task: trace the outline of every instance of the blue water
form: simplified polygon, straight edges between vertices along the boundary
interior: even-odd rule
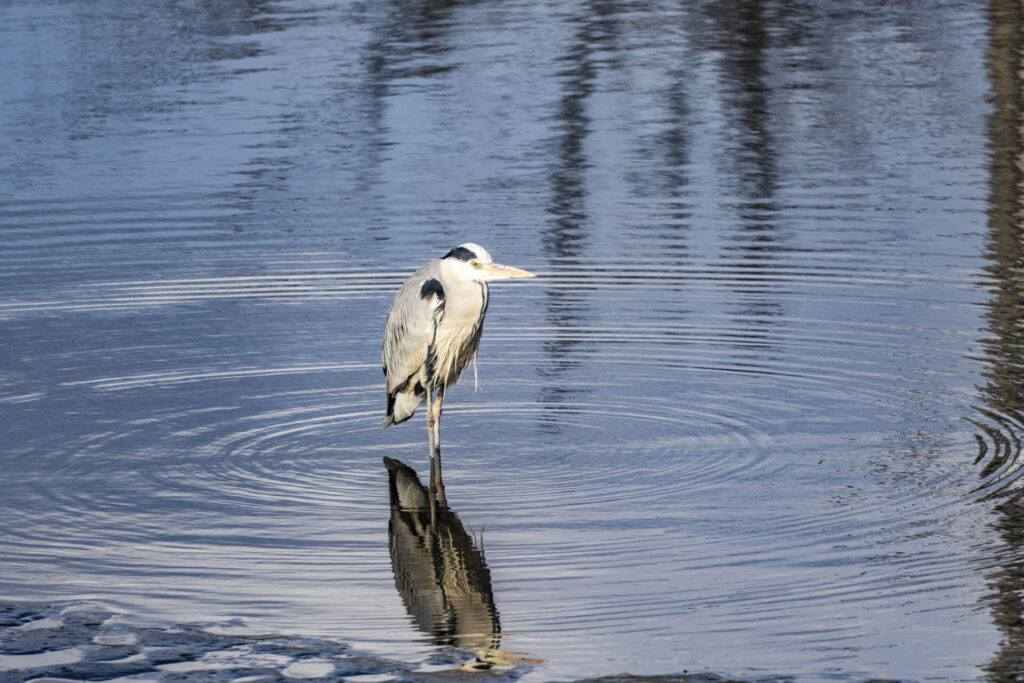
[[[1008,680],[1023,673],[1020,443],[1024,430],[1020,188],[1023,14],[1010,3],[879,4],[510,2],[501,3],[215,2],[11,2],[0,2],[0,597],[0,681],[66,676],[266,676],[374,681],[429,674],[483,658],[512,680],[541,681],[696,672],[743,678]],[[391,511],[385,455],[427,475],[427,433],[422,415],[384,432],[380,345],[389,302],[402,281],[421,264],[468,240],[539,277],[494,285],[479,357],[480,391],[464,380],[447,395],[443,434],[449,527]],[[434,551],[395,558],[396,528],[409,545]],[[121,654],[143,666],[103,669]]]

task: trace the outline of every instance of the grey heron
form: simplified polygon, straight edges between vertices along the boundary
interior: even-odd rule
[[[456,382],[461,371],[477,352],[489,299],[489,281],[500,279],[534,277],[533,273],[518,268],[496,264],[486,250],[474,243],[465,243],[454,248],[441,258],[429,261],[408,278],[395,296],[388,315],[382,349],[382,361],[386,382],[387,404],[383,428],[405,422],[425,400],[432,475],[431,484],[440,484],[440,425],[441,409],[446,390]]]

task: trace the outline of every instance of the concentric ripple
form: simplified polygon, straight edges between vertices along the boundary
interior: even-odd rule
[[[496,286],[480,356],[480,392],[463,380],[447,400],[442,433],[449,502],[471,527],[483,529],[509,648],[546,658],[547,639],[562,637],[569,657],[617,638],[624,624],[642,618],[644,633],[676,633],[713,653],[707,625],[753,639],[766,659],[788,629],[815,631],[819,613],[844,605],[834,627],[814,641],[825,659],[833,647],[873,638],[862,617],[896,601],[913,603],[934,587],[962,584],[965,556],[915,542],[913,529],[936,518],[966,524],[958,509],[980,483],[967,453],[977,448],[975,427],[988,436],[983,488],[1004,487],[1015,477],[1016,448],[1008,415],[972,410],[969,388],[950,392],[971,333],[918,325],[912,317],[949,310],[948,292],[971,293],[967,276],[892,275],[824,259],[805,273],[797,260],[788,265],[711,263],[647,268],[620,261],[575,261],[539,267],[536,281]],[[427,449],[422,417],[381,433],[382,391],[377,359],[383,311],[402,274],[358,269],[316,256],[319,272],[294,262],[268,264],[260,277],[103,282],[67,292],[66,299],[4,309],[14,321],[99,314],[81,350],[58,385],[10,397],[12,408],[88,406],[80,421],[52,437],[42,434],[22,442],[27,488],[16,493],[6,551],[24,575],[54,574],[60,581],[32,587],[36,596],[87,596],[132,612],[136,602],[169,619],[182,618],[181,606],[204,602],[264,630],[330,633],[388,655],[417,642],[391,589],[386,562],[387,478],[379,459],[386,454],[426,473]],[[224,349],[219,300],[244,309],[246,325],[261,342]],[[112,331],[141,319],[161,342],[108,346]],[[205,324],[174,327],[186,310]],[[778,305],[761,311],[756,303],[769,292]],[[43,484],[33,472],[60,469]],[[586,640],[564,639],[565,630],[586,634]],[[842,305],[842,320],[827,312]]]

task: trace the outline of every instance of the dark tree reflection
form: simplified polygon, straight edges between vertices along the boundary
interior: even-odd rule
[[[591,122],[586,110],[588,100],[595,90],[598,67],[595,55],[603,44],[611,41],[616,32],[615,4],[606,2],[592,2],[581,5],[581,14],[574,19],[575,34],[562,61],[564,66],[558,73],[563,86],[556,114],[557,134],[553,146],[557,154],[555,165],[549,176],[551,195],[548,211],[553,221],[541,234],[545,252],[559,264],[565,266],[577,265],[586,242],[589,219],[587,207],[586,172],[590,165],[584,150],[586,140],[591,131]],[[554,288],[545,291],[548,321],[557,329],[578,330],[586,318],[581,309],[582,302],[577,294]],[[540,372],[549,378],[559,378],[575,367],[574,350],[580,343],[576,335],[561,335],[557,333],[542,345],[550,360]],[[562,402],[566,393],[564,382],[553,381],[545,384],[540,399],[544,404]],[[540,426],[547,431],[558,431],[558,419],[544,418]]]
[[[1024,673],[1024,603],[1020,597],[1024,587],[1024,494],[1011,485],[1019,465],[1024,406],[1024,308],[1024,231],[1024,199],[1021,164],[1024,159],[1024,84],[1021,79],[1024,17],[1020,3],[1003,0],[994,0],[990,6],[991,40],[989,67],[995,106],[989,124],[992,150],[988,255],[991,293],[986,316],[988,337],[983,340],[988,364],[985,386],[981,390],[985,405],[978,409],[995,426],[987,429],[995,448],[984,447],[978,457],[981,474],[997,495],[995,528],[1002,544],[996,551],[998,562],[987,578],[994,621],[1003,636],[1000,649],[985,669],[993,680],[1019,680]]]
[[[747,277],[732,287],[741,300],[735,311],[737,324],[745,326],[741,349],[771,346],[771,328],[783,312],[779,302],[780,284],[776,278],[760,276],[774,265],[775,252],[782,248],[778,221],[779,145],[772,128],[785,124],[774,120],[769,57],[771,50],[778,47],[772,37],[787,23],[778,11],[762,0],[732,0],[706,6],[709,22],[715,29],[709,37],[710,47],[723,55],[722,83],[723,115],[732,131],[735,147],[721,159],[729,181],[737,227],[727,251],[740,257]]]

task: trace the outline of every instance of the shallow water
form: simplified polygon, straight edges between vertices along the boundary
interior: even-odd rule
[[[52,661],[107,661],[127,637],[144,664],[108,675],[241,675],[213,651],[253,651],[244,675],[404,677],[451,668],[489,651],[503,677],[531,681],[704,672],[740,677],[1005,679],[1024,674],[1020,600],[1024,532],[1020,448],[1024,425],[1021,294],[1021,8],[1004,3],[790,5],[785,3],[454,3],[182,2],[158,7],[106,1],[0,4],[0,430],[0,604],[0,680],[60,675]],[[470,239],[539,278],[495,284],[479,359],[480,391],[464,379],[446,400],[443,436],[447,499],[458,522],[437,566],[475,567],[460,584],[414,584],[449,611],[418,606],[388,545],[395,542],[385,455],[425,473],[428,449],[422,416],[384,433],[380,341],[391,295],[418,264]],[[38,626],[62,635],[25,646],[22,628]],[[144,648],[169,638],[179,654],[169,660]],[[475,615],[467,636],[456,604]]]

